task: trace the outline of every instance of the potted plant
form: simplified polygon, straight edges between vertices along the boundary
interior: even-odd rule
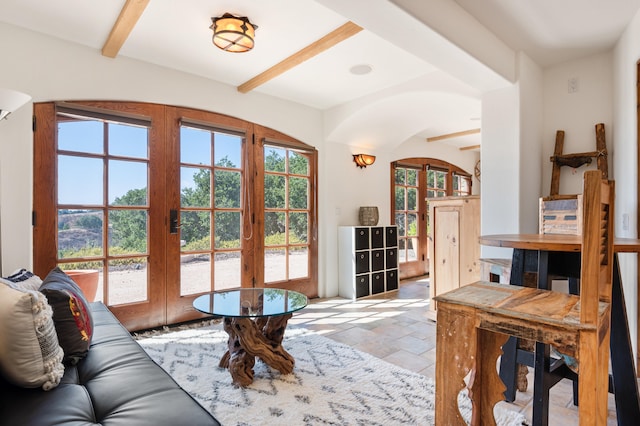
[[[100,271],[96,269],[80,269],[76,270],[66,270],[64,271],[81,289],[87,301],[92,302],[95,300],[97,291]]]

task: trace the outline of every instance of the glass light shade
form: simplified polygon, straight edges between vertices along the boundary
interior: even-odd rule
[[[354,154],[353,156],[353,160],[356,164],[357,166],[361,168],[365,168],[370,165],[374,164],[375,160],[376,157],[371,155],[363,154]]]
[[[251,50],[254,46],[255,31],[258,27],[250,22],[247,17],[237,17],[225,12],[223,16],[211,19],[213,23],[210,28],[213,30],[213,42],[216,46],[225,51],[239,53]]]
[[[16,110],[28,102],[31,98],[29,95],[16,91],[9,89],[0,88],[0,120],[4,119],[8,115]]]

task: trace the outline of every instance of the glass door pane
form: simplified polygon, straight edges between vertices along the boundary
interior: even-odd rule
[[[310,274],[309,258],[310,246],[310,201],[311,193],[310,160],[307,154],[290,149],[271,145],[264,145],[264,154],[264,280],[265,284],[288,281],[296,279],[309,278]]]
[[[148,131],[147,127],[76,115],[58,114],[57,163],[57,234],[58,250],[57,263],[64,270],[98,270],[98,287],[95,298],[111,306],[144,301],[148,301],[148,222],[149,203],[147,192],[149,178]]]
[[[241,283],[241,240],[243,171],[242,158],[243,136],[213,129],[191,127],[183,124],[180,129],[180,250],[181,254],[180,269],[180,296],[186,296],[216,290],[239,287]]]
[[[400,263],[414,262],[418,260],[419,256],[419,252],[418,211],[418,198],[419,194],[418,181],[418,176],[419,170],[406,167],[397,167],[395,170],[395,223],[398,227],[398,245],[399,249],[398,258]]]

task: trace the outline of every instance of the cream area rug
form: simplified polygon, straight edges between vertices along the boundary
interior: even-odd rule
[[[156,334],[149,337],[138,336],[138,341],[151,357],[171,375],[176,381],[225,426],[292,425],[353,425],[357,426],[434,425],[434,382],[427,377],[401,368],[305,329],[297,328],[287,329],[283,346],[296,359],[293,374],[283,375],[258,361],[254,367],[255,381],[246,388],[235,387],[227,370],[217,366],[226,349],[227,335],[219,324],[202,327]],[[498,425],[526,425],[523,414],[496,407],[495,414]],[[463,415],[470,419],[471,406],[468,398],[461,396],[459,406]]]

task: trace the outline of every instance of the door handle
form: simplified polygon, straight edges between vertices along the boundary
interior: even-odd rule
[[[180,227],[180,225],[178,221],[178,211],[174,209],[171,209],[170,212],[170,220],[169,218],[170,224],[169,222],[170,228],[170,234],[178,234],[178,231]]]

